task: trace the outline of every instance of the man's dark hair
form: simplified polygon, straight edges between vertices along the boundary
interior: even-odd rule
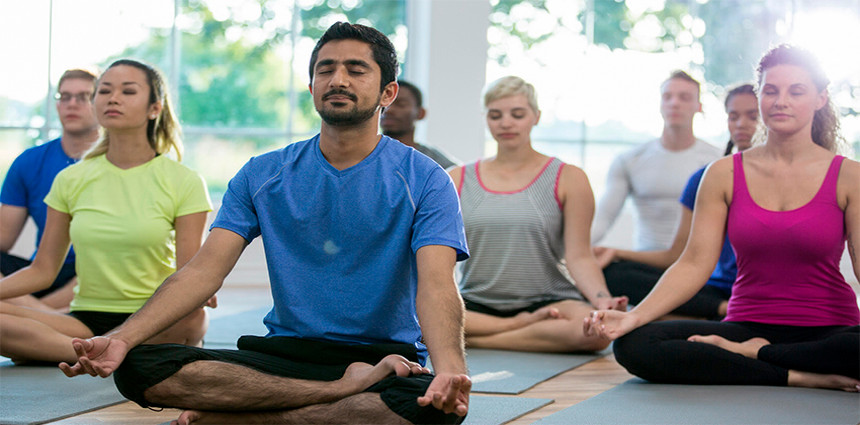
[[[418,108],[423,107],[423,96],[420,90],[413,84],[407,81],[402,80],[398,80],[398,84],[401,90],[405,88],[410,91],[413,95],[415,99]]]
[[[329,41],[350,39],[362,41],[369,44],[375,61],[381,69],[381,78],[380,91],[388,84],[395,81],[398,67],[396,52],[392,43],[386,36],[374,28],[358,24],[351,24],[347,22],[337,22],[329,27],[317,43],[312,52],[309,69],[310,80],[313,82],[314,68],[318,58],[319,50]]]

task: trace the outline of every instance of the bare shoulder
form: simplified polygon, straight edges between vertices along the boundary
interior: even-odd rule
[[[465,165],[458,166],[454,166],[448,169],[447,172],[451,178],[453,182],[455,187],[459,188],[460,184],[462,181],[465,171]]]
[[[727,201],[730,201],[732,191],[734,170],[734,159],[730,156],[716,160],[707,167],[703,176],[699,192],[700,195],[706,193],[718,194]]]
[[[844,209],[847,204],[860,202],[860,163],[852,159],[845,158],[842,163],[839,171],[839,175],[837,185],[837,195],[840,205]]]
[[[563,193],[569,191],[579,192],[585,189],[591,190],[590,183],[586,173],[580,168],[574,165],[563,163],[560,172],[558,184],[558,190]]]
[[[841,181],[843,176],[848,177],[853,177],[853,179],[846,179],[851,182],[856,186],[859,181],[860,183],[860,162],[846,157],[843,161],[841,165],[840,172],[840,179]]]

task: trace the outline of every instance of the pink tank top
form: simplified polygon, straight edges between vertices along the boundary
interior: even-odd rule
[[[843,212],[837,202],[836,191],[838,176],[843,157],[837,155],[830,165],[822,185],[809,203],[791,211],[771,211],[758,206],[749,194],[743,167],[742,154],[738,153],[733,156],[734,164],[733,198],[728,213],[727,231],[737,258],[738,273],[729,303],[726,321],[747,321],[780,325],[811,326],[858,325],[860,318],[856,296],[840,272],[839,263],[845,247],[846,235]]]

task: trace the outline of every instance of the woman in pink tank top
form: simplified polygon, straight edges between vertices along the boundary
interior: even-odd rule
[[[855,276],[860,277],[860,163],[837,155],[842,139],[838,132],[838,119],[827,91],[828,79],[809,52],[784,44],[765,53],[758,66],[759,110],[766,128],[765,143],[712,164],[704,176],[694,213],[691,237],[682,256],[664,275],[646,299],[630,312],[602,310],[593,312],[583,325],[586,333],[616,340],[614,347],[616,359],[632,373],[658,383],[784,385],[860,391],[860,315],[856,295],[838,270],[847,239]],[[703,286],[718,257],[721,240],[727,234],[737,257],[738,273],[724,322],[681,321],[649,323],[685,302]]]

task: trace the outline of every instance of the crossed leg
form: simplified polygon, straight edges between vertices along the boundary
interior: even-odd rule
[[[582,321],[594,308],[586,302],[575,300],[564,300],[547,306],[523,316],[519,315],[509,318],[499,317],[467,310],[465,322],[466,345],[475,348],[488,348],[521,351],[548,352],[597,351],[607,348],[609,341],[596,337],[585,336],[581,325]],[[494,326],[497,331],[491,332]],[[520,326],[511,326],[512,323]]]
[[[836,374],[825,374],[789,369],[787,385],[792,386],[818,388],[836,389],[851,392],[860,392],[860,380]],[[752,359],[759,359],[758,354],[761,348],[771,344],[767,339],[757,337],[741,342],[731,341],[718,335],[693,335],[687,339],[692,342],[699,342],[714,345],[728,351],[739,354]]]
[[[388,355],[375,365],[358,362],[349,365],[341,378],[334,381],[319,381],[289,378],[267,374],[245,366],[226,362],[201,360],[186,364],[178,372],[143,392],[146,400],[153,404],[171,406],[186,409],[174,423],[182,425],[194,423],[407,423],[404,419],[389,409],[377,393],[361,393],[367,388],[389,376],[405,376],[429,373],[427,369],[398,355]]]
[[[0,302],[0,355],[19,361],[76,362],[77,358],[71,343],[72,338],[89,338],[94,336],[91,330],[79,320],[71,316],[57,312],[25,307],[5,302]],[[151,339],[149,343],[178,343],[188,345],[198,345],[208,325],[208,313],[202,308],[190,314],[166,330]]]

